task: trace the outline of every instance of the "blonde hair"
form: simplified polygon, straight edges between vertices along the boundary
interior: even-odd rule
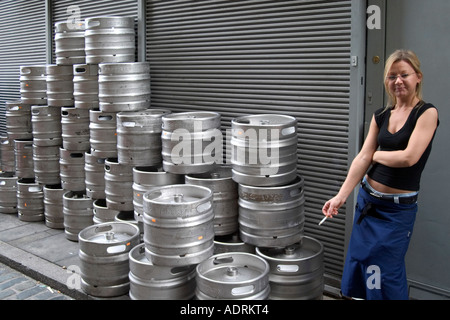
[[[421,64],[419,59],[413,51],[400,49],[402,50],[397,50],[390,55],[386,62],[384,74],[384,83],[386,91],[388,97],[387,108],[395,106],[397,100],[394,94],[389,91],[388,86],[388,74],[393,64],[400,61],[404,61],[411,65],[417,75],[423,79],[423,74],[420,68]],[[416,91],[416,95],[419,100],[423,102],[423,86],[421,81],[417,86]],[[423,104],[423,103],[420,103],[419,106]]]

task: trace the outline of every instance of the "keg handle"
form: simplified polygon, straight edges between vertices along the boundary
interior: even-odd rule
[[[96,27],[101,25],[99,24],[101,24],[99,20],[97,20],[89,19],[88,23],[88,27]]]
[[[297,265],[277,265],[277,270],[278,272],[291,273],[295,273],[299,271],[299,266]]]
[[[231,294],[234,296],[238,296],[251,294],[255,289],[255,286],[253,285],[247,285],[245,286],[232,288],[231,290]]]
[[[197,209],[197,212],[202,213],[210,209],[212,205],[210,201],[208,201],[208,202],[198,205],[196,209]]]

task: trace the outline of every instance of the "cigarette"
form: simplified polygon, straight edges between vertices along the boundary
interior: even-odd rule
[[[320,226],[326,221],[328,217],[326,216],[325,216],[318,225]]]

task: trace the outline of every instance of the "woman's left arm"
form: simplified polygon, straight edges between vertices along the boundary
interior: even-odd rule
[[[419,118],[416,124],[416,126],[410,138],[407,148],[401,151],[378,151],[374,153],[373,161],[389,167],[400,168],[410,167],[414,165],[419,161],[432,139],[436,130],[438,123],[438,111],[434,108],[430,108],[423,113]]]

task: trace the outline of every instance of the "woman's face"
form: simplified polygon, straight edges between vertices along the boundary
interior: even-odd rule
[[[393,64],[387,76],[387,82],[389,90],[392,93],[399,99],[401,100],[413,98],[416,94],[417,87],[421,80],[421,75],[416,73],[413,68],[408,62],[404,61],[398,61]]]

